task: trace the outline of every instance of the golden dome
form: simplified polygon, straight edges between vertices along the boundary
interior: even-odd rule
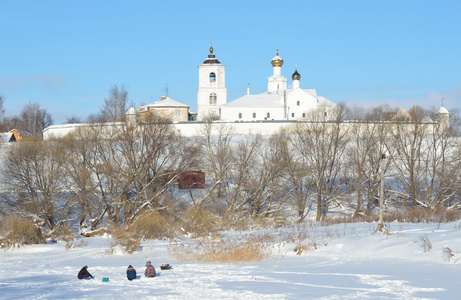
[[[277,53],[275,57],[271,60],[271,63],[273,67],[280,67],[282,66],[284,62],[282,58],[280,57],[278,53],[278,49],[277,48]]]

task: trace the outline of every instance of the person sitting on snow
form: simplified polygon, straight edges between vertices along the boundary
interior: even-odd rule
[[[128,280],[130,280],[130,281],[134,279],[136,279],[136,271],[130,264],[126,271]]]
[[[155,277],[156,275],[156,271],[154,267],[153,265],[152,267],[151,261],[147,261],[146,264],[145,276],[148,277]]]
[[[85,279],[90,277],[93,278],[93,276],[89,273],[87,269],[88,267],[86,264],[79,272],[77,276],[79,280],[80,279]]]

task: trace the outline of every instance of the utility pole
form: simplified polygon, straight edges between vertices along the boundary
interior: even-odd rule
[[[381,170],[380,175],[381,185],[380,189],[379,208],[379,217],[378,226],[377,230],[381,232],[383,230],[384,226],[384,224],[382,218],[383,207],[384,191],[384,160],[386,159],[386,155],[384,154],[382,154],[381,159]]]

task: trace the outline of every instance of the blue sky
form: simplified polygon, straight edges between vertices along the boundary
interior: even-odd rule
[[[124,84],[127,88],[129,101],[139,105],[158,101],[168,84],[169,96],[175,100],[190,105],[192,110],[196,111],[196,91],[198,84],[198,67],[207,57],[211,38],[217,59],[226,66],[226,86],[228,90],[228,101],[244,96],[248,82],[252,93],[261,93],[267,89],[267,77],[272,74],[271,60],[278,49],[285,62],[281,73],[290,80],[296,64],[301,75],[301,88],[315,88],[318,94],[336,102],[345,102],[351,105],[378,105],[386,103],[397,106],[410,107],[417,104],[426,107],[440,107],[442,96],[447,109],[458,107],[461,96],[461,1],[250,1],[54,1],[2,0],[0,4],[0,91],[6,98],[5,108],[7,116],[17,115],[28,102],[37,102],[51,114],[56,124],[65,123],[66,116],[73,115],[86,119],[88,115],[98,112],[111,86]]]

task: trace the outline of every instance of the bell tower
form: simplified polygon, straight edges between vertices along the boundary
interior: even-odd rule
[[[227,102],[227,89],[225,86],[225,66],[220,63],[213,53],[214,49],[210,45],[210,53],[205,61],[198,67],[199,71],[199,85],[197,91],[197,120],[201,121],[210,117],[215,118],[220,118],[220,112],[219,107]]]

